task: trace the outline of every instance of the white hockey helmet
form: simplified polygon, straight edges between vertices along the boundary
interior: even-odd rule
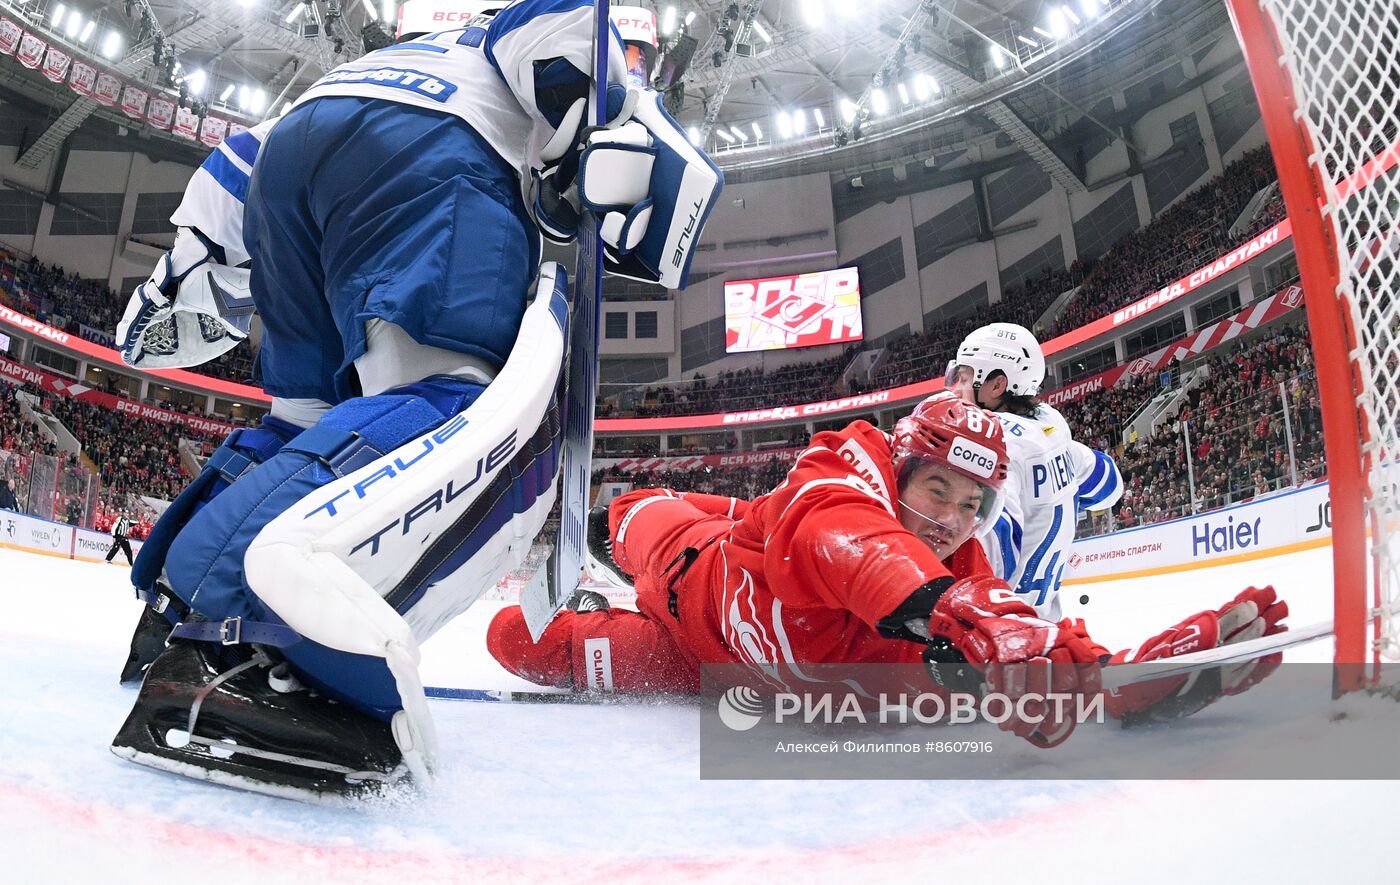
[[[400,5],[397,30],[395,36],[398,40],[407,34],[430,33],[466,28],[472,19],[487,12],[502,9],[510,0],[429,0],[406,0]]]
[[[976,330],[967,336],[959,346],[956,359],[949,363],[948,380],[951,387],[954,369],[958,366],[969,366],[973,371],[973,384],[979,386],[995,371],[1002,371],[1008,379],[1007,393],[1017,396],[1036,396],[1039,392],[1047,370],[1040,344],[1028,329],[1012,323],[992,323]]]

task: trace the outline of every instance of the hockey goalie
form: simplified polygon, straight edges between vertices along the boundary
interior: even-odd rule
[[[1100,664],[1156,661],[1282,631],[1287,608],[1271,588],[1248,588],[1218,610],[1199,612],[1130,651],[1111,652],[1091,640],[1082,621],[1049,621],[994,573],[977,538],[996,524],[1008,471],[1003,425],[992,414],[945,391],[922,402],[888,434],[863,421],[815,435],[778,488],[754,501],[660,489],[629,491],[590,521],[590,558],[595,572],[636,587],[638,612],[609,609],[600,594],[590,610],[563,612],[533,644],[518,606],[502,610],[488,628],[488,648],[504,668],[534,682],[582,691],[609,686],[617,692],[698,692],[701,663],[736,664],[767,671],[815,663],[924,663],[930,690],[996,691],[1013,696],[1099,692]],[[1221,697],[1246,690],[1276,668],[1280,657],[1273,655],[1232,667],[1129,685],[1105,697],[1105,710],[1126,726],[1187,716]],[[1077,723],[1045,705],[1028,704],[1026,719],[1013,717],[1001,726],[1039,746],[1052,747],[1067,739]],[[602,644],[606,672],[594,673],[586,653]]]
[[[212,359],[246,337],[254,309],[263,323],[259,371],[273,407],[260,426],[234,432],[158,522],[133,568],[133,583],[149,605],[137,630],[123,680],[144,679],[134,708],[112,745],[118,756],[177,773],[280,795],[357,794],[409,779],[426,784],[434,767],[435,737],[418,672],[418,646],[522,560],[557,495],[560,426],[556,396],[564,360],[568,286],[564,268],[540,261],[542,235],[567,243],[586,209],[597,219],[608,270],[682,289],[699,232],[723,184],[718,170],[664,111],[654,90],[625,87],[624,55],[590,0],[521,0],[511,3],[414,1],[403,7],[398,42],[336,68],[311,86],[285,115],[227,139],[198,169],[172,221],[179,227],[175,245],[131,299],[118,331],[123,358],[140,369],[193,365]],[[585,126],[596,77],[604,83],[606,127]],[[593,70],[597,35],[610,42],[608,71]]]

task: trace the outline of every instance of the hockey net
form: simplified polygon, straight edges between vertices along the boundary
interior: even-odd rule
[[[1400,465],[1400,312],[1400,260],[1400,102],[1400,4],[1387,0],[1228,0],[1251,74],[1275,159],[1299,262],[1318,372],[1332,504],[1335,591],[1334,626],[1339,690],[1351,690],[1369,683],[1380,660],[1400,658],[1400,623],[1392,609],[1400,599],[1400,538],[1395,537]]]

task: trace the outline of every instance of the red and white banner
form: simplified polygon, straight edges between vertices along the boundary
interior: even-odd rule
[[[596,459],[594,465],[628,473],[689,470],[706,467],[715,468],[728,468],[770,463],[774,461],[791,462],[805,449],[795,447],[752,452],[702,455],[623,458],[610,463],[607,459]]]
[[[50,46],[45,56],[41,71],[47,79],[55,83],[63,83],[66,78],[69,66],[72,60],[71,56],[55,47]]]
[[[80,61],[73,62],[69,79],[69,86],[76,93],[83,96],[92,96],[98,75],[97,69]]]
[[[0,17],[0,54],[9,55],[14,54],[24,34],[23,29],[14,21],[5,17]]]
[[[117,103],[122,87],[122,81],[110,73],[104,72],[99,74],[92,98],[102,105],[111,106]]]
[[[248,127],[236,121],[229,121],[228,124],[227,137],[230,138],[243,132],[247,131]]]
[[[727,282],[724,286],[726,325],[726,353],[736,353],[821,345],[861,340],[863,335],[858,268],[853,267],[821,272]]]
[[[149,101],[147,109],[147,123],[153,128],[163,130],[169,130],[173,124],[176,108],[176,102],[160,97],[155,97]]]
[[[197,139],[199,119],[189,108],[177,107],[171,131],[178,136],[192,140]]]
[[[143,421],[180,425],[196,433],[226,434],[235,429],[234,425],[215,419],[168,410],[98,391],[74,381],[0,357],[0,376],[41,388],[45,390],[135,417]]]
[[[1294,285],[1246,307],[1234,316],[1207,327],[1126,364],[1086,378],[1048,394],[1045,401],[1057,407],[1080,399],[1097,391],[1112,388],[1127,380],[1167,369],[1176,360],[1184,360],[1212,349],[1302,306],[1304,293],[1299,286]]]
[[[25,67],[32,69],[38,68],[43,58],[47,45],[35,35],[26,33],[20,40],[15,56],[20,63]]]
[[[227,132],[228,125],[227,121],[216,117],[208,116],[202,122],[199,133],[199,139],[203,144],[214,147],[223,141]]]
[[[1159,290],[1110,314],[1044,343],[1043,352],[1048,356],[1110,332],[1125,324],[1174,302],[1220,276],[1243,265],[1291,238],[1291,222],[1286,219],[1212,262],[1197,269],[1190,274]]]
[[[121,109],[128,116],[138,120],[144,117],[149,97],[147,91],[129,85],[124,87],[121,98]]]

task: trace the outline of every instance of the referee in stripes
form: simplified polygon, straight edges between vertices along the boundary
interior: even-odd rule
[[[111,531],[112,537],[112,544],[106,555],[105,561],[111,564],[119,548],[125,555],[130,566],[133,562],[132,549],[127,537],[131,527],[131,522],[125,510],[119,512],[117,519],[113,523]]]

